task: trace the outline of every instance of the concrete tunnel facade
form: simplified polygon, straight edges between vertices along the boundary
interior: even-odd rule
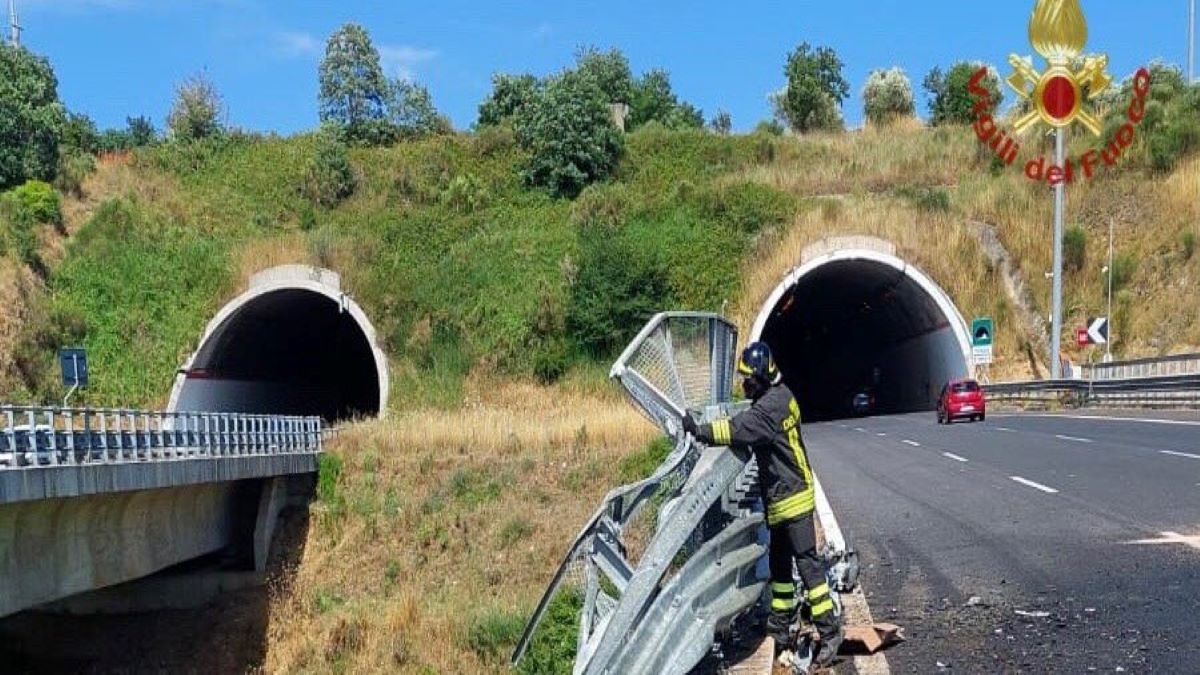
[[[176,411],[235,412],[261,414],[319,415],[329,422],[385,413],[389,390],[387,361],[377,342],[375,329],[361,308],[341,290],[340,277],[332,271],[300,265],[286,265],[261,272],[252,278],[248,290],[223,307],[208,325],[196,351],[176,374],[167,409]]]
[[[749,340],[763,340],[771,346],[784,377],[798,399],[807,420],[826,420],[853,416],[853,396],[866,389],[874,395],[878,415],[933,410],[942,385],[951,379],[973,375],[969,326],[947,293],[927,275],[897,256],[893,245],[874,238],[856,237],[823,241],[805,250],[800,265],[794,268],[770,294],[754,322]]]

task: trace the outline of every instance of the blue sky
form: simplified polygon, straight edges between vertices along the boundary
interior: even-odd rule
[[[676,92],[711,115],[718,107],[730,111],[737,129],[747,129],[771,114],[765,96],[783,85],[782,68],[787,52],[802,41],[834,47],[842,57],[853,92],[844,109],[851,125],[862,119],[859,91],[870,69],[898,65],[906,70],[917,88],[928,69],[960,59],[982,59],[1002,67],[1009,52],[1031,53],[1025,29],[1034,0],[864,0],[767,2],[748,0],[738,2],[618,0],[590,1],[350,0],[17,0],[26,46],[49,57],[60,79],[60,95],[71,109],[86,112],[102,126],[123,126],[126,115],[147,114],[161,127],[177,82],[203,69],[225,97],[230,123],[247,129],[293,133],[317,125],[317,68],[327,36],[345,21],[366,25],[380,51],[389,74],[407,76],[428,86],[439,108],[461,129],[472,125],[493,71],[551,73],[570,64],[576,45],[617,46],[629,55],[635,74],[656,66],[670,71]],[[1186,58],[1187,0],[1082,1],[1092,33],[1088,49],[1109,52],[1118,79],[1156,57],[1182,65]]]

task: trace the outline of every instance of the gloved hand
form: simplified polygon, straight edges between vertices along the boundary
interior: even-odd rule
[[[690,413],[685,413],[682,419],[681,425],[684,432],[696,438],[699,429],[697,424]]]

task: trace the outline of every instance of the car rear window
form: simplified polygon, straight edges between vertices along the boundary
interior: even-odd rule
[[[954,393],[975,392],[980,390],[978,383],[974,381],[967,381],[965,382],[960,382],[952,384],[952,390]]]

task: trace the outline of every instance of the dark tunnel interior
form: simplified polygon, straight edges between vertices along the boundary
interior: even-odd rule
[[[950,379],[967,376],[968,366],[950,320],[927,290],[901,270],[871,259],[833,261],[815,268],[789,289],[772,309],[761,336],[773,350],[786,382],[796,395],[805,419],[815,421],[845,418],[860,414],[888,414],[932,410],[942,385]],[[871,402],[869,411],[855,409],[854,398],[864,392]]]
[[[179,410],[265,414],[318,415],[330,422],[361,416],[374,416],[380,411],[380,378],[370,343],[357,322],[331,298],[308,290],[288,289],[266,293],[238,309],[202,345],[185,380],[175,408]]]

